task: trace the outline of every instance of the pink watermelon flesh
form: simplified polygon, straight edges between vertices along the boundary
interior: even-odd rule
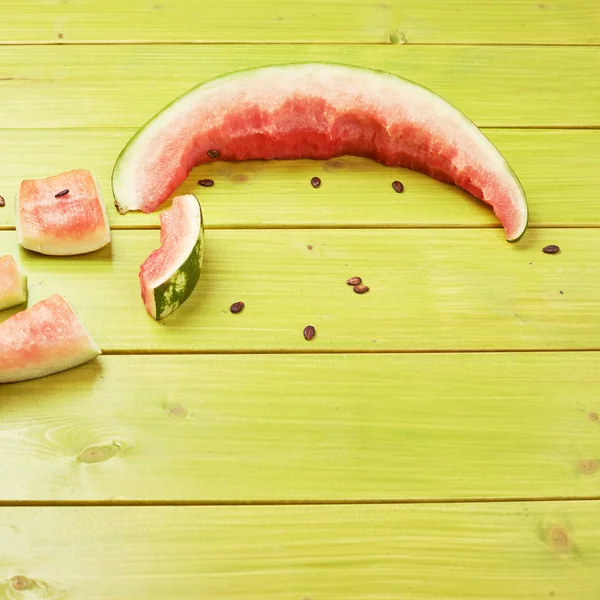
[[[43,179],[22,181],[17,201],[17,234],[19,244],[27,249],[50,255],[72,255],[90,252],[101,248],[110,242],[110,230],[105,206],[97,181],[89,171],[81,169],[71,171]],[[68,194],[60,194],[68,189]]]
[[[503,225],[509,240],[515,240],[523,233],[527,222],[527,208],[523,188],[503,157],[477,127],[455,108],[427,89],[390,74],[342,65],[304,64],[262,68],[231,74],[199,86],[177,100],[152,119],[128,144],[117,161],[113,175],[113,188],[120,213],[130,210],[154,211],[181,184],[194,166],[210,161],[208,150],[218,150],[221,160],[314,158],[325,159],[343,155],[355,155],[371,158],[386,165],[406,167],[423,172],[438,180],[455,184],[491,206]]]
[[[66,300],[58,295],[54,295],[13,316],[0,324],[0,383],[5,383],[29,380],[72,368],[90,360],[102,353]]]
[[[10,255],[0,256],[0,310],[15,306],[26,301],[27,297],[26,279],[14,258]]]

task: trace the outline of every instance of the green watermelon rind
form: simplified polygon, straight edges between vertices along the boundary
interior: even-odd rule
[[[180,307],[192,294],[199,280],[204,253],[205,242],[203,216],[200,204],[196,198],[194,199],[198,202],[199,218],[199,229],[198,238],[193,248],[182,261],[177,269],[161,284],[149,290],[153,299],[153,310],[150,314],[156,320],[161,320]]]
[[[130,210],[120,202],[115,191],[116,183],[123,167],[128,163],[127,158],[130,153],[135,151],[135,147],[150,125],[156,124],[180,102],[203,87],[225,79],[241,77],[271,67],[283,67],[304,66],[312,64],[323,66],[342,67],[368,73],[377,73],[384,76],[393,77],[403,82],[425,91],[429,94],[442,100],[456,111],[466,122],[477,129],[495,149],[502,162],[506,172],[517,185],[522,195],[523,201],[521,208],[521,226],[518,230],[519,234],[511,238],[507,237],[507,241],[513,243],[519,241],[525,232],[529,221],[529,213],[524,189],[517,175],[497,148],[474,123],[464,113],[427,87],[401,76],[383,70],[338,63],[329,62],[325,63],[285,63],[273,65],[263,65],[226,73],[205,81],[189,89],[165,106],[146,122],[132,137],[120,152],[114,166],[111,179],[115,205],[119,213],[123,214]]]

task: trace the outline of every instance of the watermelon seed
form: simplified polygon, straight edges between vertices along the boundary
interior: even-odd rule
[[[393,189],[398,193],[402,193],[404,191],[404,187],[402,183],[401,182],[396,180],[392,184]]]
[[[321,179],[318,177],[313,177],[311,180],[311,184],[314,189],[319,188],[321,184]]]
[[[198,181],[198,184],[204,187],[211,187],[214,185],[214,181],[211,179],[203,179]]]
[[[69,189],[64,189],[55,195],[55,198],[59,198],[64,196],[68,194],[69,194]]]
[[[347,285],[351,286],[355,286],[360,284],[362,283],[362,279],[359,277],[351,277],[346,281]]]
[[[5,201],[4,197],[0,196],[0,207],[4,207],[5,205]]]
[[[560,252],[560,250],[559,246],[555,245],[548,245],[544,247],[542,251],[547,254],[555,254]]]
[[[307,341],[309,341],[313,339],[316,333],[315,327],[311,325],[307,325],[304,329],[303,333],[304,337]]]
[[[309,250],[313,250],[313,246],[312,245],[308,245],[307,248]]]
[[[358,284],[353,287],[353,291],[358,294],[363,294],[369,291],[369,287],[363,284]]]
[[[239,313],[243,310],[245,306],[244,302],[240,301],[236,302],[230,306],[230,312],[234,314],[238,314]]]
[[[209,158],[214,159],[216,159],[220,157],[220,152],[217,150],[208,150],[207,154]]]

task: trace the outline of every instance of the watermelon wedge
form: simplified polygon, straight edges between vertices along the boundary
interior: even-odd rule
[[[494,146],[467,117],[434,93],[414,83],[391,74],[357,67],[329,64],[294,64],[253,69],[230,74],[199,85],[173,102],[147,123],[126,145],[116,162],[112,181],[116,207],[122,214],[130,210],[154,211],[182,183],[193,166],[219,158],[223,160],[314,158],[327,159],[342,155],[356,155],[372,158],[386,165],[406,167],[423,172],[436,179],[457,185],[491,206],[504,227],[508,241],[516,241],[525,231],[528,215],[525,194],[515,174]]]
[[[202,214],[199,202],[193,194],[174,198],[172,208],[161,213],[160,248],[152,252],[141,266],[139,275],[142,296],[147,312],[156,320],[162,319],[181,306],[194,290],[199,279],[204,250],[204,234]]]
[[[98,182],[89,171],[81,169],[71,171],[43,179],[22,181],[17,199],[17,235],[18,243],[25,248],[44,254],[53,255],[74,255],[98,250],[110,242],[110,232],[106,209]]]
[[[0,383],[17,382],[41,377],[72,368],[90,360],[102,353],[66,300],[58,295],[54,295],[15,315],[0,324]]]
[[[27,298],[27,279],[21,270],[14,258],[10,255],[0,256],[0,311],[26,302]]]

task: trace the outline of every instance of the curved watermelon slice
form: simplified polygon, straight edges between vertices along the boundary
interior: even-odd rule
[[[122,213],[132,210],[153,211],[182,183],[192,167],[218,157],[224,160],[313,158],[326,159],[342,155],[356,155],[372,158],[386,165],[406,167],[423,172],[439,180],[457,185],[490,205],[504,226],[508,241],[516,241],[524,232],[527,222],[527,206],[524,192],[515,174],[494,146],[469,119],[433,92],[392,74],[355,67],[329,64],[297,64],[253,69],[223,76],[194,88],[161,111],[132,138],[117,160],[113,174],[113,188],[117,209]]]
[[[101,248],[110,242],[110,230],[104,202],[98,182],[89,171],[81,169],[71,171],[43,179],[22,181],[17,200],[17,239],[19,244],[25,248],[44,254],[53,255],[73,255],[91,252]]]
[[[0,311],[26,302],[27,298],[27,279],[21,270],[14,258],[10,255],[0,256]]]
[[[199,279],[204,250],[204,234],[202,214],[199,202],[193,194],[174,198],[172,208],[161,213],[160,248],[152,252],[141,266],[139,275],[143,300],[147,311],[155,319],[162,319],[178,308],[192,293]]]
[[[59,295],[54,295],[17,314],[0,324],[0,383],[17,382],[41,377],[77,366],[101,354],[100,349],[92,339],[66,300]]]

